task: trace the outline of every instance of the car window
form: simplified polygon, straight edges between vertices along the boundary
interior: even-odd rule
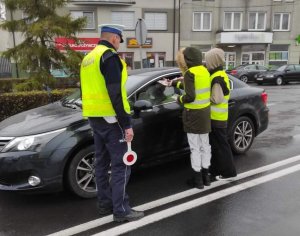
[[[153,84],[149,86],[148,86],[137,94],[137,100],[146,100],[151,102],[153,106],[158,105],[160,105],[164,103],[176,101],[175,95],[176,92],[174,91],[177,90],[173,87],[166,87],[157,82]]]
[[[295,70],[298,72],[300,72],[300,65],[295,65]]]
[[[295,70],[294,65],[288,65],[286,69],[292,71],[294,71]]]
[[[278,69],[277,67],[277,71],[284,71],[286,69],[286,65],[282,65],[284,66],[280,66]]]
[[[163,85],[156,81],[155,81],[138,91],[130,97],[129,102],[131,106],[132,107],[135,102],[139,100],[146,100],[152,103],[153,106],[156,106],[171,102],[176,102],[176,95],[182,94],[182,92],[180,89],[173,87],[167,87]],[[177,76],[171,76],[173,77],[168,77],[168,79],[173,79]]]
[[[263,66],[260,66],[259,64],[258,69],[261,70],[267,70],[267,68]]]
[[[248,65],[250,66],[246,66],[245,69],[246,70],[256,70],[256,65]]]

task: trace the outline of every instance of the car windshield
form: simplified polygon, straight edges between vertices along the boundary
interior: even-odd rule
[[[277,71],[284,71],[286,67],[286,65],[284,65],[278,68],[277,67]]]

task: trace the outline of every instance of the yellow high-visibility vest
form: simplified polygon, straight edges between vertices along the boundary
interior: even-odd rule
[[[80,77],[81,81],[82,105],[83,117],[94,117],[117,116],[111,102],[106,86],[104,77],[100,69],[100,60],[105,51],[110,50],[114,53],[117,53],[114,50],[103,45],[98,45],[87,55],[84,58],[81,64]],[[121,77],[121,90],[123,105],[126,113],[130,114],[130,107],[127,98],[127,94],[125,85],[128,77],[126,63],[120,58],[123,67]]]
[[[227,121],[228,117],[228,102],[230,95],[230,93],[228,95],[224,96],[222,103],[218,104],[211,104],[211,120],[226,121]],[[214,78],[219,77],[217,76],[223,77],[227,87],[229,91],[230,91],[229,79],[225,71],[217,71],[210,77],[212,82]]]
[[[205,67],[201,65],[202,66],[197,66],[189,68],[190,74],[191,72],[194,76],[195,97],[194,101],[190,103],[184,103],[184,107],[190,109],[201,109],[209,106],[210,104],[211,86],[210,79],[210,75],[206,68]]]

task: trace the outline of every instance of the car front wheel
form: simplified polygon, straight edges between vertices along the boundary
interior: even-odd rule
[[[281,76],[280,76],[276,79],[275,83],[276,81],[276,85],[282,85],[283,84],[283,80]]]
[[[74,157],[69,164],[67,172],[67,180],[68,188],[76,195],[83,198],[91,198],[95,197],[97,192],[95,176],[94,159],[95,161],[94,152],[94,146],[91,145],[86,148],[79,151]]]
[[[229,141],[232,149],[234,153],[238,154],[242,154],[246,152],[251,146],[253,142],[255,136],[255,132],[253,123],[251,119],[245,116],[242,116],[237,119],[234,123],[230,134]]]
[[[248,77],[245,75],[244,75],[240,77],[240,80],[244,82],[245,83],[249,82],[248,81]]]

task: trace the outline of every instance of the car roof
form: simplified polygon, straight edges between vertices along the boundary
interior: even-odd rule
[[[165,76],[181,76],[181,73],[179,69],[175,67],[163,67],[159,68],[151,68],[132,70],[128,72],[129,76],[126,84],[128,95],[132,93],[138,88],[145,85],[153,79],[160,77],[162,78]],[[249,86],[236,78],[228,74],[228,75],[230,79],[233,83],[233,89],[238,88],[245,87]]]

